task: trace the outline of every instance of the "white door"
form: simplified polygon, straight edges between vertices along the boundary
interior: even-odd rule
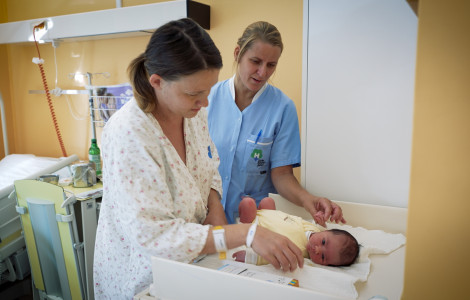
[[[407,207],[409,190],[411,151],[417,28],[417,17],[405,0],[304,0],[304,33],[302,121],[302,183],[310,192],[336,200],[402,207]]]

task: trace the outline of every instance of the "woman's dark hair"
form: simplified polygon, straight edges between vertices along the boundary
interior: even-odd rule
[[[140,108],[146,112],[151,112],[154,108],[156,104],[156,96],[153,88],[149,82],[149,77],[154,74],[157,74],[166,80],[171,81],[179,79],[180,77],[190,75],[202,70],[222,68],[222,59],[218,49],[209,35],[205,30],[194,21],[188,18],[168,22],[160,27],[153,33],[145,51],[131,62],[128,68],[128,73],[134,92],[134,96]]]

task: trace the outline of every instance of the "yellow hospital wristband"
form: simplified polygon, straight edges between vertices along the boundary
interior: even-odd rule
[[[223,227],[221,226],[215,226],[212,231],[214,240],[214,244],[217,252],[219,252],[219,259],[226,259],[226,253],[227,249],[225,237],[225,231]]]

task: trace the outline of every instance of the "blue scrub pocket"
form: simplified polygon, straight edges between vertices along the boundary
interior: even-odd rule
[[[247,140],[245,152],[246,171],[248,175],[267,175],[270,165],[270,154],[273,142],[273,138],[264,138],[262,137],[257,140],[257,135],[251,135]]]
[[[259,138],[256,144],[257,135],[251,135],[247,141],[245,152],[246,180],[245,182],[244,193],[248,195],[252,195],[271,187],[270,172],[270,157],[273,140],[272,138]]]

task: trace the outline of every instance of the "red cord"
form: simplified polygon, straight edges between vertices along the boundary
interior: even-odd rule
[[[55,129],[60,146],[62,151],[62,155],[67,158],[67,154],[65,148],[60,131],[55,113],[53,104],[51,98],[47,82],[45,73],[43,68],[43,64],[39,61],[38,64],[40,71],[45,91],[50,111]],[[35,35],[36,28],[39,28],[39,24],[33,28],[33,35],[38,55],[39,60],[41,59],[38,44],[36,40]]]

